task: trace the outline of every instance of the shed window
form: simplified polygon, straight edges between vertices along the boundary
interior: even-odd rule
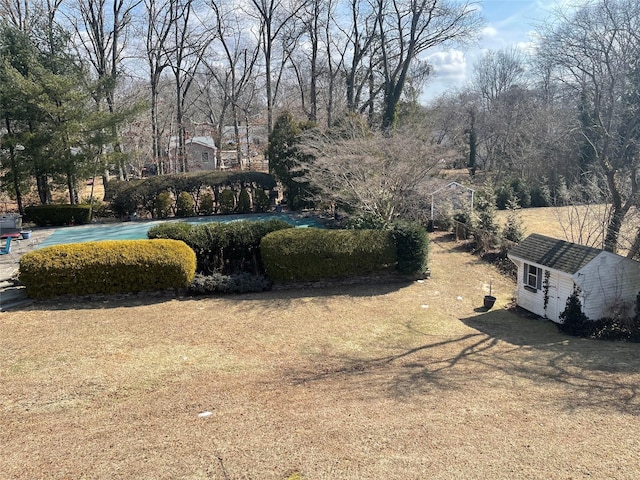
[[[527,289],[534,291],[541,289],[542,283],[542,269],[530,264],[524,263],[524,284]]]
[[[210,159],[209,158],[209,152],[207,151],[202,151],[202,162],[205,163],[209,163]]]

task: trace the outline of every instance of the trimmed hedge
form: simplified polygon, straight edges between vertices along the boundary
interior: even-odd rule
[[[233,191],[228,189],[224,189],[226,190],[221,191],[219,195],[219,199],[220,213],[225,214],[230,214],[234,212],[236,207],[235,200],[235,196]]]
[[[195,275],[196,261],[195,253],[183,242],[174,240],[123,240],[121,241],[105,241],[58,245],[44,248],[27,253],[20,260],[20,280],[26,287],[28,297],[39,298],[49,298],[66,294],[77,295],[131,293],[156,290],[188,288]]]
[[[25,208],[25,214],[28,220],[34,223],[38,226],[58,226],[75,224],[76,225],[88,224],[91,219],[91,209],[90,205],[72,205],[68,204],[58,205],[53,204],[51,205],[43,205],[29,206]]]
[[[427,269],[428,265],[429,241],[426,231],[422,226],[416,223],[410,223],[400,222],[393,225],[392,229],[393,235],[397,250],[397,262],[396,270],[401,274],[407,275],[424,273]]]
[[[331,278],[340,278],[367,275],[374,273],[394,271],[396,261],[396,249],[392,232],[383,230],[328,230],[313,228],[289,229],[270,233],[263,238],[260,244],[261,255],[267,275],[274,281],[310,281]]]
[[[121,217],[125,217],[136,211],[144,211],[154,216],[156,212],[155,202],[157,195],[164,191],[170,191],[176,199],[180,192],[187,192],[196,198],[200,195],[212,194],[211,199],[215,198],[215,203],[195,205],[198,214],[206,214],[215,213],[219,208],[217,195],[219,191],[229,188],[238,193],[243,186],[254,192],[263,190],[272,191],[277,186],[274,177],[268,174],[260,172],[217,172],[210,172],[170,175],[158,175],[138,180],[120,181],[112,180],[106,185],[105,200],[109,202],[115,214]]]
[[[238,274],[242,272],[250,272],[254,274],[260,274],[264,273],[259,247],[261,239],[269,233],[278,230],[289,229],[293,226],[284,220],[275,218],[261,221],[214,222],[193,225],[185,222],[168,222],[152,227],[147,234],[149,238],[170,238],[184,241],[195,251],[197,258],[197,272],[209,274],[216,272],[226,274]]]
[[[188,239],[193,227],[193,225],[189,223],[181,221],[173,221],[171,222],[165,222],[151,227],[147,232],[147,237],[150,239],[168,239],[181,240],[188,244],[189,244]]]

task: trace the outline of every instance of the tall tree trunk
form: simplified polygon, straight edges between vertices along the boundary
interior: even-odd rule
[[[11,179],[19,212],[24,216],[24,211],[22,195],[20,186],[19,171],[15,148],[12,142],[9,147],[9,153],[11,169]],[[5,122],[7,135],[10,139],[13,135],[10,119],[5,117]]]
[[[611,200],[612,205],[611,212],[606,229],[605,237],[603,246],[606,251],[616,253],[618,246],[618,241],[623,221],[631,205],[631,203],[623,204],[622,197],[616,181],[616,171],[610,168],[605,174],[607,182],[612,199]],[[603,162],[605,165],[609,162]]]

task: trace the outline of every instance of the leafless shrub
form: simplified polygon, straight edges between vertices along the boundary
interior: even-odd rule
[[[387,222],[399,217],[413,218],[428,206],[428,176],[447,161],[452,154],[447,149],[431,142],[429,138],[418,133],[401,131],[392,136],[386,136],[381,133],[366,131],[355,121],[341,127],[338,135],[335,131],[321,132],[317,130],[309,132],[302,140],[300,147],[309,159],[300,167],[306,172],[304,178],[317,187],[323,200],[335,202],[339,206],[348,206],[360,213],[373,216]]]

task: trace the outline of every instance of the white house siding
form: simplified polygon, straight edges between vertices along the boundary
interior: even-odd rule
[[[548,284],[548,302],[545,314],[546,318],[556,321],[560,312],[562,311],[561,287],[563,283],[563,277],[557,272],[548,270],[542,268],[544,275],[549,271]],[[544,301],[544,284],[543,286],[543,303]]]
[[[640,290],[640,265],[636,262],[608,252],[603,252],[574,275],[575,282],[581,289],[584,313],[589,318],[595,320],[610,315],[613,308],[627,308],[630,315],[634,315],[636,298]]]

